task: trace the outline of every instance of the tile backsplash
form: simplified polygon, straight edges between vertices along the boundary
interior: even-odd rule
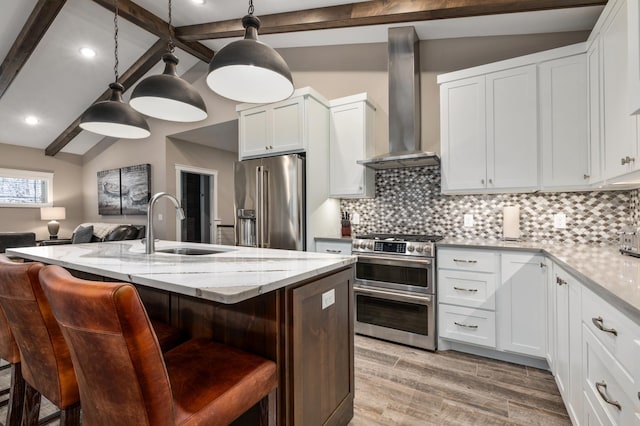
[[[442,195],[440,191],[440,167],[421,167],[415,168],[376,171],[376,197],[371,199],[341,199],[341,210],[360,214],[360,225],[353,225],[353,235],[368,233],[397,233],[438,234],[447,237],[495,239],[502,239],[503,206],[520,205],[520,228],[522,240],[565,243],[582,243],[598,245],[617,244],[619,232],[629,225],[638,225],[638,211],[640,207],[638,190],[620,191],[574,192],[476,195]],[[557,213],[564,213],[566,217],[566,229],[554,229],[552,216]],[[473,214],[474,224],[471,228],[462,226],[464,214]]]

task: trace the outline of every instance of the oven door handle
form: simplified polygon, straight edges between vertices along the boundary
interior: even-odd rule
[[[389,256],[376,256],[358,255],[357,261],[361,263],[374,264],[379,264],[393,266],[411,267],[418,268],[422,268],[426,265],[431,265],[433,260],[427,259],[413,258],[407,259],[405,258],[401,259],[397,257]]]
[[[419,295],[421,296],[414,295],[402,294],[385,290],[366,288],[354,286],[354,293],[371,296],[377,297],[376,296],[382,297],[386,299],[417,304],[428,306],[432,304],[432,297],[427,295]]]

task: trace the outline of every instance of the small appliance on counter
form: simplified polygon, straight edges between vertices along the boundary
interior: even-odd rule
[[[620,243],[619,248],[621,253],[629,255],[636,257],[640,257],[640,228],[628,228],[621,232],[620,237]]]

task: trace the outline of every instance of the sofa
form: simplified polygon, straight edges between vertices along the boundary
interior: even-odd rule
[[[76,227],[71,238],[71,243],[76,244],[81,243],[131,240],[144,238],[146,225],[121,224],[94,222],[90,223],[84,223]],[[60,244],[55,240],[46,240],[41,242],[41,245],[45,245]]]
[[[36,236],[34,232],[0,232],[0,253],[5,253],[6,248],[14,248],[36,246]]]

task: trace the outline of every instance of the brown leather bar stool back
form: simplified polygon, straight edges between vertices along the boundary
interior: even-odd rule
[[[24,380],[22,376],[19,349],[16,343],[3,310],[0,307],[0,358],[7,362],[11,370],[11,382],[9,390],[9,397],[6,402],[7,408],[7,413],[5,425],[11,426],[15,426],[19,425],[21,421],[24,398]],[[0,255],[0,264],[13,264],[13,262],[4,255]]]
[[[49,299],[55,316],[69,345],[76,368],[82,403],[84,425],[227,425],[259,402],[264,413],[262,424],[275,424],[275,391],[277,383],[275,363],[262,358],[206,339],[193,339],[167,352],[164,359],[147,315],[135,288],[131,284],[86,281],[75,278],[58,266],[47,266],[40,274],[42,286]]]
[[[38,276],[43,265],[39,263],[24,263],[0,262],[0,303],[8,321],[21,355],[22,373],[27,384],[26,388],[23,425],[37,424],[40,405],[40,394],[44,396],[61,410],[60,424],[79,424],[79,392],[70,354],[59,327],[52,314],[48,301],[41,288]]]

